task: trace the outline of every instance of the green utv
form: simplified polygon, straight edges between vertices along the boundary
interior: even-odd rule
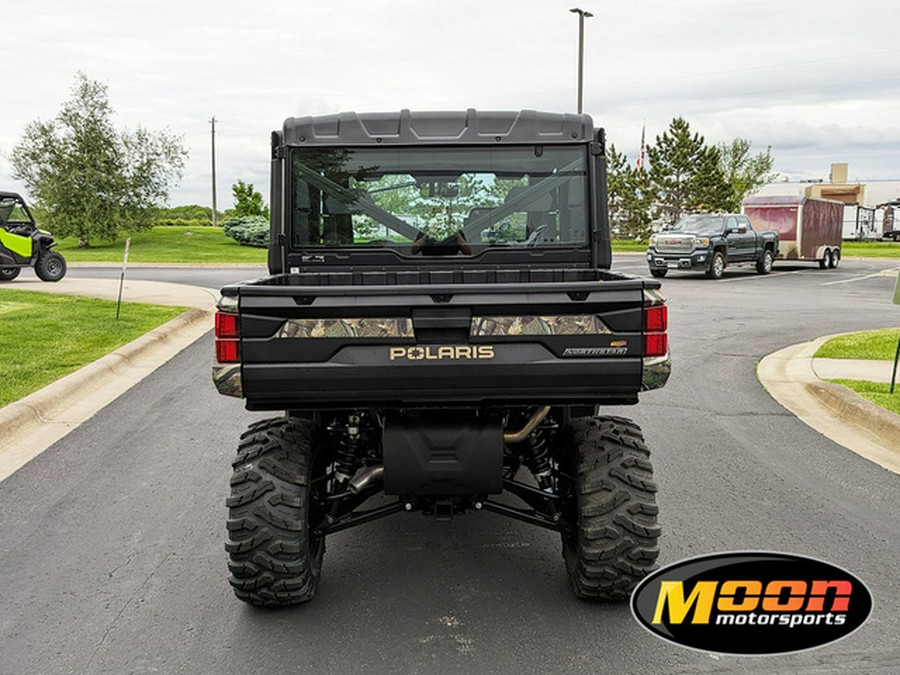
[[[337,532],[394,514],[422,513],[442,522],[468,511],[505,516],[559,533],[570,586],[579,598],[623,600],[656,564],[660,532],[649,448],[637,423],[603,413],[603,406],[636,404],[640,392],[663,387],[670,373],[666,308],[659,281],[611,272],[604,132],[586,115],[516,112],[404,112],[381,114],[344,114],[289,119],[272,135],[269,276],[224,287],[216,316],[214,382],[222,394],[244,398],[248,410],[282,412],[249,428],[240,439],[232,474],[227,523],[230,582],[239,600],[265,607],[310,601],[319,584],[326,539]]]
[[[17,193],[0,191],[0,281],[10,281],[16,278],[23,267],[33,266],[36,274],[42,281],[55,282],[63,278],[66,272],[66,261],[60,253],[50,250],[56,245],[54,239],[49,233],[39,230],[32,215],[23,198]]]

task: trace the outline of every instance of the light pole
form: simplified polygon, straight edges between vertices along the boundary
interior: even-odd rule
[[[577,111],[580,115],[583,111],[583,66],[584,44],[584,20],[593,16],[593,14],[579,8],[574,8],[569,11],[579,14],[579,27],[578,80]]]

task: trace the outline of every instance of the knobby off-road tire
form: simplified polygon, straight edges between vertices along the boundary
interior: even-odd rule
[[[0,281],[10,281],[14,279],[20,275],[21,268],[15,267],[0,267]]]
[[[657,567],[659,528],[657,521],[658,508],[655,501],[656,485],[653,480],[649,452],[639,426],[627,419],[617,417],[575,418],[569,427],[569,440],[575,453],[574,470],[574,508],[568,511],[574,515],[577,528],[574,534],[563,534],[563,553],[573,591],[580,598],[599,600],[626,600],[639,581]]]
[[[60,280],[65,276],[67,269],[66,262],[62,255],[54,251],[45,251],[39,255],[38,259],[34,266],[35,272],[39,279],[46,282],[56,282]]]
[[[313,598],[319,581],[325,540],[311,533],[311,484],[314,472],[313,426],[303,420],[276,418],[254,424],[242,435],[231,479],[231,496],[227,501],[229,516],[227,523],[230,582],[237,598],[253,605],[271,607],[303,603]]]

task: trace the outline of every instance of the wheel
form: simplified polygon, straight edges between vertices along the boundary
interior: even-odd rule
[[[0,267],[0,281],[10,281],[16,278],[20,274],[21,268],[17,267]]]
[[[668,270],[664,268],[662,269],[654,268],[650,268],[650,274],[655,278],[664,278],[667,274]]]
[[[838,267],[840,262],[840,249],[834,249],[831,256],[830,267],[833,269]]]
[[[39,279],[46,282],[56,282],[60,280],[65,276],[67,268],[65,260],[62,255],[54,251],[43,251],[39,256],[34,268],[35,272]]]
[[[831,253],[830,249],[826,249],[824,253],[822,259],[818,260],[820,269],[828,269],[831,265]]]
[[[318,501],[311,498],[314,467],[313,424],[296,419],[274,418],[253,425],[242,435],[231,479],[231,495],[227,502],[229,515],[227,523],[230,583],[237,598],[253,605],[271,607],[302,603],[313,598],[319,581],[324,550],[324,536],[314,534],[311,526],[321,521],[323,510]]]
[[[706,272],[706,277],[714,279],[721,279],[723,275],[725,267],[725,255],[720,251],[716,251],[713,255],[709,267]]]
[[[657,524],[656,485],[653,479],[648,450],[639,427],[632,420],[616,417],[574,419],[567,430],[569,450],[574,452],[574,488],[568,510],[569,518],[576,526],[575,531],[563,533],[563,554],[573,591],[577,597],[601,600],[625,600],[640,580],[656,568],[660,528]]]
[[[756,262],[756,271],[761,275],[769,274],[771,272],[774,260],[774,256],[772,250],[767,248],[763,253],[762,257]]]

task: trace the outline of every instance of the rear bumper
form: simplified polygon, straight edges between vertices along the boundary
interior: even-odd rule
[[[487,364],[483,363],[433,363],[411,362],[393,365],[348,363],[214,364],[213,378],[220,394],[245,398],[250,410],[325,409],[356,407],[399,407],[521,405],[636,404],[638,392],[659,388],[665,385],[671,373],[671,360],[669,355],[652,359],[632,358],[606,359],[549,359],[524,363]]]

